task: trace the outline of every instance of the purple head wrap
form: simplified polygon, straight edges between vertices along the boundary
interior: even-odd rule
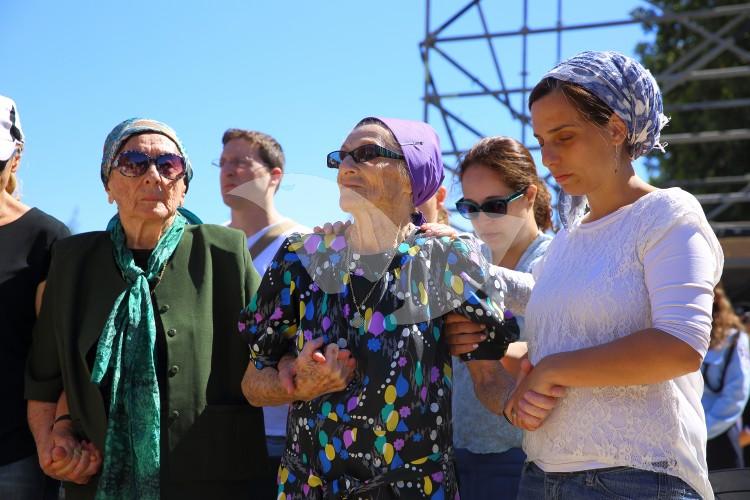
[[[415,208],[428,200],[437,192],[445,177],[439,139],[435,130],[426,123],[417,121],[379,117],[370,117],[365,119],[374,118],[384,124],[393,134],[402,149],[411,183],[412,198]],[[425,222],[423,214],[418,210],[412,217],[413,224],[420,225]]]

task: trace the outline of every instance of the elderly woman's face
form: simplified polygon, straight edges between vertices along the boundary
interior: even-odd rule
[[[115,168],[111,172],[106,190],[111,200],[116,202],[120,217],[124,219],[139,219],[143,220],[156,219],[165,220],[174,215],[177,209],[183,202],[186,191],[186,186],[184,177],[177,180],[170,180],[161,176],[156,169],[155,165],[151,164],[148,170],[140,177],[128,177],[123,175]],[[119,151],[138,151],[146,154],[153,158],[165,153],[181,154],[174,142],[162,134],[148,133],[130,137]]]
[[[408,177],[405,173],[405,167],[404,161],[380,157],[361,163],[357,163],[348,155],[341,164],[338,170],[337,180],[340,191],[340,208],[347,213],[365,208],[388,211],[394,207],[411,202],[411,188]],[[356,128],[350,133],[341,147],[341,151],[349,151],[366,144],[377,144],[392,150],[384,139],[389,132],[381,126],[376,124],[368,124]]]

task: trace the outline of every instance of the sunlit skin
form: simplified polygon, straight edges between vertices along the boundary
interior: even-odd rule
[[[256,201],[253,196],[240,196],[229,194],[232,190],[247,183],[252,182],[251,193],[263,198],[269,190],[269,185],[273,183],[273,189],[269,191],[272,197],[283,171],[279,168],[270,169],[264,164],[257,148],[242,138],[237,138],[229,141],[224,145],[220,161],[225,166],[220,169],[220,185],[221,193],[224,203],[231,207],[241,207],[249,201]],[[243,191],[243,195],[250,194]]]
[[[429,222],[437,222],[439,218],[440,209],[444,209],[444,205],[447,197],[447,188],[444,186],[440,186],[435,194],[425,202],[417,207],[419,211],[423,214],[426,221]]]
[[[21,153],[17,150],[7,162],[0,176],[0,226],[7,224],[16,220],[26,213],[30,208],[12,195],[6,191],[6,189],[10,181],[11,174],[16,174],[20,166]]]
[[[242,138],[230,139],[224,146],[220,160],[220,182],[220,191],[224,202],[231,210],[230,227],[242,230],[248,237],[268,226],[280,222],[283,218],[275,208],[274,197],[283,176],[283,170],[278,167],[270,168],[264,163],[257,146]]]
[[[340,190],[340,205],[343,210],[352,214],[355,222],[346,229],[350,247],[360,253],[377,253],[392,248],[410,229],[409,225],[411,210],[410,204],[404,202],[411,197],[410,182],[398,171],[402,167],[397,160],[378,158],[362,163],[355,163],[348,155],[338,169],[337,180]],[[287,353],[281,360],[277,369],[268,367],[258,371],[253,363],[249,364],[242,382],[242,390],[249,402],[254,405],[276,405],[301,400],[308,401],[325,393],[339,391],[352,379],[357,362],[348,350],[340,348],[334,343],[323,346],[323,338],[319,338],[307,343],[297,358]],[[376,125],[365,125],[352,131],[341,146],[341,150],[348,151],[365,144],[378,144],[385,147],[383,138],[387,132],[383,127]]]
[[[524,195],[508,204],[508,213],[500,217],[492,217],[483,212],[470,221],[478,237],[489,246],[493,254],[493,263],[513,269],[525,250],[537,236],[539,230],[535,220],[533,210],[537,189],[534,184],[527,187]],[[480,164],[470,165],[464,172],[461,181],[463,197],[481,204],[489,198],[501,196],[506,197],[517,191],[506,185],[497,171]]]
[[[534,134],[541,148],[542,162],[549,170],[563,190],[570,195],[586,195],[591,210],[586,220],[591,221],[602,217],[621,207],[632,203],[646,193],[655,189],[636,176],[626,147],[627,129],[623,121],[615,113],[603,128],[586,120],[561,92],[555,91],[534,102],[530,109]]]
[[[393,246],[395,240],[391,235],[397,239],[396,230],[401,226],[403,235],[409,222],[413,207],[403,201],[411,199],[411,187],[407,177],[402,174],[403,163],[399,165],[400,160],[377,158],[367,162],[359,163],[354,162],[351,156],[347,156],[338,168],[337,181],[340,191],[339,205],[343,211],[350,213],[354,216],[355,224],[347,231],[354,247],[363,252],[378,252]],[[341,150],[349,151],[366,144],[376,144],[386,146],[383,137],[387,131],[380,126],[373,123],[356,128],[352,131],[341,146]],[[375,235],[389,235],[389,237],[375,237]]]
[[[112,170],[106,188],[110,202],[116,203],[128,246],[134,249],[150,249],[155,247],[162,233],[171,223],[179,207],[183,204],[187,188],[184,177],[174,180],[163,178],[152,164],[141,177],[128,177],[123,175],[116,169]],[[180,154],[176,144],[164,135],[158,134],[141,134],[129,138],[119,151],[140,151],[154,158],[166,153]]]

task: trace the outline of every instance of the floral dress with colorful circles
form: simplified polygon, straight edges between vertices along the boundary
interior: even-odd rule
[[[453,499],[459,497],[453,463],[451,416],[451,357],[443,338],[444,314],[455,311],[487,326],[487,335],[506,344],[515,340],[505,324],[499,284],[489,273],[489,267],[474,237],[429,238],[415,230],[392,253],[362,256],[351,252],[343,235],[294,234],[285,241],[264,276],[258,292],[242,312],[239,327],[249,343],[256,368],[274,367],[285,353],[299,354],[306,341],[322,336],[326,343],[334,342],[351,351],[358,363],[354,379],[344,390],[291,404],[287,427],[287,446],[279,471],[279,499],[338,498],[408,498]]]

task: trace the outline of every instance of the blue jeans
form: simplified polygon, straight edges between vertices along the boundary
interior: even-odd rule
[[[651,500],[700,500],[700,496],[681,479],[667,474],[648,471],[627,467],[617,467],[566,473],[546,473],[532,462],[524,465],[519,491],[518,499],[529,500],[608,500],[626,499]]]
[[[59,483],[43,474],[38,462],[37,456],[35,455],[8,464],[0,466],[0,499],[5,500],[57,500],[59,493]]]
[[[455,449],[455,460],[458,472],[460,496],[465,500],[515,500],[517,496],[519,481],[526,456],[521,448],[513,448],[502,453],[476,454],[464,449]]]

